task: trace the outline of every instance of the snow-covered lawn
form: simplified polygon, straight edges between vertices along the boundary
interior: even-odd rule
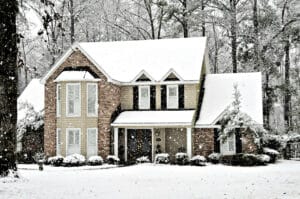
[[[48,199],[73,198],[138,198],[203,198],[207,199],[212,198],[244,198],[265,198],[269,199],[280,198],[300,198],[300,161],[287,161],[283,160],[269,166],[251,167],[235,167],[220,165],[209,165],[205,167],[178,166],[146,164],[127,167],[113,168],[107,168],[107,166],[90,167],[66,168],[45,167],[45,170],[41,172],[37,170],[37,166],[20,165],[20,169],[21,179],[13,182],[8,179],[0,179],[0,198],[28,199],[44,198]]]

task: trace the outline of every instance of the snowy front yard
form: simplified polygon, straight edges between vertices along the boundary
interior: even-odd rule
[[[220,165],[209,165],[205,167],[177,166],[145,164],[127,167],[100,169],[103,167],[87,167],[68,168],[58,167],[58,168],[46,166],[43,172],[38,171],[36,166],[20,165],[21,180],[13,182],[8,179],[0,179],[0,199],[6,199],[10,198],[17,199],[26,199],[81,198],[178,198],[203,198],[207,199],[212,198],[276,198],[300,198],[300,161],[282,161],[275,164],[267,166],[251,167],[235,167]]]

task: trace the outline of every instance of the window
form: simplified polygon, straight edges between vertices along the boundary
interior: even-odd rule
[[[88,157],[97,155],[98,153],[98,145],[97,147],[98,140],[97,142],[98,136],[98,132],[97,128],[88,128],[87,131],[87,155]]]
[[[56,114],[57,112],[57,117],[61,116],[61,85],[59,84],[57,84],[56,97],[56,107],[57,111]]]
[[[67,130],[67,155],[78,153],[76,154],[80,154],[80,129],[78,128],[70,129],[72,128],[68,129]]]
[[[59,127],[56,132],[56,155],[61,155],[61,130]]]
[[[168,85],[167,88],[167,108],[170,109],[178,109],[178,85]]]
[[[91,83],[87,84],[87,115],[90,116],[95,116],[97,115],[98,101],[98,95],[97,84],[93,83],[94,84]]]
[[[224,142],[220,141],[221,147],[221,153],[224,155],[232,155],[236,153],[236,144],[235,142],[236,140],[234,132],[232,135],[228,136],[226,140]]]
[[[150,86],[139,86],[139,109],[150,109]]]
[[[81,112],[81,100],[80,91],[81,93],[80,84],[78,83],[74,83],[70,84],[67,84],[67,99],[66,105],[67,103],[67,110],[66,108],[67,114],[67,116],[73,117],[78,116],[80,116]]]

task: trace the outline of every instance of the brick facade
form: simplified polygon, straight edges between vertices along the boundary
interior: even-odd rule
[[[249,134],[243,134],[242,137],[242,152],[245,153],[257,153],[258,149],[258,148],[254,141],[253,137]]]
[[[192,136],[193,155],[199,155],[206,156],[206,157],[214,151],[214,129],[212,128],[205,128],[201,129],[199,128],[195,128],[193,133]]]
[[[192,136],[193,151],[193,155],[202,155],[207,157],[210,154],[215,151],[214,146],[214,129],[212,128],[205,128],[201,129],[199,128],[195,128]],[[242,137],[242,152],[245,153],[257,153],[258,149],[258,148],[254,141],[253,137],[249,134],[243,134]]]
[[[53,156],[56,152],[56,84],[54,81],[61,72],[67,67],[88,67],[93,73],[97,74],[100,79],[98,83],[98,90],[99,88],[98,97],[99,102],[98,117],[98,147],[99,155],[105,157],[109,154],[110,150],[110,145],[111,117],[113,113],[120,104],[120,88],[107,81],[107,78],[98,70],[96,66],[91,63],[88,58],[79,51],[74,51],[55,71],[47,80],[45,87],[45,119],[44,142],[44,147],[46,155]]]

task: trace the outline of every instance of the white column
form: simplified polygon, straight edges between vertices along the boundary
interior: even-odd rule
[[[191,128],[187,128],[186,130],[187,136],[187,154],[190,159],[192,156],[192,139]]]
[[[124,148],[124,154],[125,162],[127,162],[127,155],[128,151],[127,138],[128,140],[127,135],[127,129],[125,129],[125,133],[124,138],[125,139],[124,144],[125,145]]]
[[[118,157],[118,128],[114,128],[114,155]]]

